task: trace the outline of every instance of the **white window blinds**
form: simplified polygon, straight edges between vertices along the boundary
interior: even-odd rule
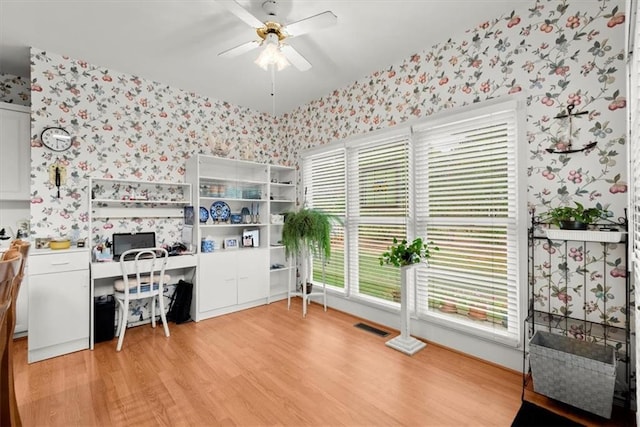
[[[330,264],[327,269],[327,283],[335,287],[343,287],[344,296],[378,306],[397,308],[400,298],[400,269],[380,265],[379,258],[395,239],[425,237],[441,250],[432,252],[428,268],[419,268],[415,280],[410,281],[409,308],[419,316],[498,341],[515,345],[519,340],[519,309],[525,305],[519,298],[518,282],[526,289],[526,166],[517,167],[517,134],[521,132],[517,120],[517,101],[499,102],[486,106],[470,106],[464,114],[449,115],[447,119],[430,120],[410,134],[408,128],[391,130],[345,142],[345,148],[319,147],[304,157],[303,172],[308,206],[325,210],[344,218],[344,226],[335,226]],[[321,281],[321,265],[315,260],[313,282]]]
[[[518,243],[517,200],[518,176],[516,168],[517,146],[516,111],[512,109],[485,113],[479,110],[470,118],[452,118],[446,122],[416,130],[415,138],[416,174],[416,231],[418,235],[424,235],[440,249],[433,252],[427,268],[418,271],[416,309],[419,314],[461,324],[472,324],[495,338],[499,336],[512,343],[519,339]]]
[[[324,211],[337,217],[341,221],[345,220],[346,203],[345,150],[340,148],[305,156],[303,163],[303,183],[305,191],[304,202],[307,207]],[[344,257],[345,253],[344,244],[344,227],[338,224],[333,224],[331,240],[331,257],[324,266],[324,279],[328,285],[338,288],[344,288]],[[314,259],[312,267],[312,281],[317,282],[322,282],[322,260]]]
[[[303,172],[304,198],[303,202],[308,206],[338,216],[343,217],[346,209],[345,158],[344,149],[341,148],[304,157]]]
[[[384,301],[395,302],[399,301],[399,272],[397,268],[381,267],[378,259],[392,242],[394,237],[401,239],[406,238],[410,196],[409,135],[406,131],[401,134],[395,134],[379,140],[368,140],[363,143],[351,145],[347,150],[348,208],[347,216],[349,243],[349,279],[351,295],[365,299],[374,298]]]

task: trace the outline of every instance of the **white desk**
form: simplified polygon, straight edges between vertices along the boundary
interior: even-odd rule
[[[94,349],[94,301],[96,296],[100,296],[113,294],[113,281],[122,276],[120,262],[91,262],[91,269],[90,310],[90,348]],[[177,282],[176,278],[179,276],[186,276],[186,280],[196,280],[195,268],[197,267],[197,256],[193,254],[168,257],[166,271],[171,277],[171,283]],[[127,263],[132,263],[135,261],[127,261]]]

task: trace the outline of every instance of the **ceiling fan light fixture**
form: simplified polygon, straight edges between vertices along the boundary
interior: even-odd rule
[[[255,61],[256,64],[265,70],[269,70],[269,66],[272,65],[280,71],[289,66],[289,62],[280,48],[278,37],[275,33],[268,33],[262,44],[263,46],[263,50]]]

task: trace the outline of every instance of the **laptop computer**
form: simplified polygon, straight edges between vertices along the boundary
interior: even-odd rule
[[[113,261],[120,261],[122,254],[128,250],[133,249],[154,248],[156,245],[155,232],[141,232],[137,233],[114,233],[112,237],[112,241]],[[131,259],[135,258],[135,254],[132,254]]]

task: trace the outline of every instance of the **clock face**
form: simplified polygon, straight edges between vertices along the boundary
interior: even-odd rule
[[[41,134],[41,139],[43,144],[48,148],[54,151],[62,151],[66,150],[70,148],[72,144],[72,139],[69,133],[65,129],[57,127],[50,127],[44,129]]]

